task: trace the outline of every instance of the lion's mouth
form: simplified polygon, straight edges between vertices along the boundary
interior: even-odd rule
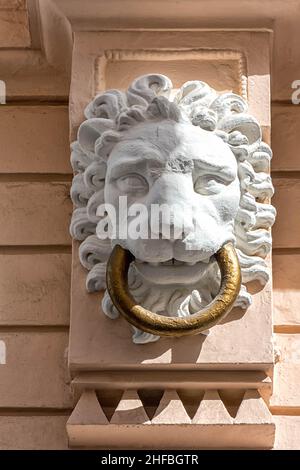
[[[210,257],[201,261],[193,261],[185,262],[174,258],[161,262],[146,262],[135,258],[134,264],[137,271],[147,280],[155,284],[165,285],[168,284],[189,284],[198,282],[202,278],[210,263],[213,257]]]

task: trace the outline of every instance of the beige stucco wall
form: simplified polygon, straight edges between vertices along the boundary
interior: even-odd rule
[[[13,65],[18,55],[29,46],[31,38],[25,1],[4,1],[0,2],[0,36],[3,40],[0,47],[10,49],[10,58],[0,50],[0,78],[5,74],[9,103],[0,106],[0,139],[1,145],[0,176],[0,339],[6,345],[6,364],[0,364],[0,449],[47,449],[67,447],[65,424],[73,406],[73,402],[67,365],[71,248],[68,226],[72,207],[68,196],[72,170],[69,164],[68,86],[63,69],[54,70],[45,63],[43,74],[40,62],[26,55],[22,65],[26,68],[26,79],[22,84],[17,80]],[[300,233],[299,227],[300,199],[300,164],[298,156],[298,138],[300,130],[300,106],[292,105],[282,91],[281,98],[272,103],[272,146],[274,153],[272,171],[276,192],[274,203],[278,211],[277,222],[273,230],[274,322],[275,336],[281,356],[275,367],[274,392],[271,402],[271,409],[277,423],[276,448],[300,448],[300,371],[299,346],[300,342],[299,283]],[[291,81],[300,77],[291,75]],[[50,82],[51,72],[55,78]]]
[[[70,273],[71,252],[68,225],[71,206],[68,195],[70,176],[68,141],[68,107],[51,101],[51,105],[39,103],[33,100],[31,105],[12,102],[0,109],[2,151],[0,165],[1,220],[0,251],[0,338],[6,344],[6,364],[0,365],[0,449],[21,448],[67,448],[65,425],[72,403],[67,366],[66,350],[68,343]]]

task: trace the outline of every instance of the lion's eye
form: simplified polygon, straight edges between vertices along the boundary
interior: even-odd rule
[[[148,190],[148,184],[146,180],[141,175],[135,174],[130,174],[121,177],[117,179],[117,185],[119,190],[126,193],[131,192],[137,194],[143,194],[147,192]]]
[[[221,191],[224,186],[226,183],[225,181],[217,176],[213,175],[207,175],[205,176],[199,176],[196,180],[194,184],[194,188],[197,193],[204,195],[211,195],[216,194]]]

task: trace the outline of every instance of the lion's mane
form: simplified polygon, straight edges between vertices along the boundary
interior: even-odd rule
[[[236,247],[241,267],[243,285],[257,279],[263,285],[269,280],[269,269],[264,259],[271,250],[271,239],[270,228],[274,222],[276,213],[274,207],[268,203],[274,191],[269,173],[270,162],[272,155],[270,147],[262,141],[262,135],[260,126],[256,119],[247,113],[247,103],[239,96],[230,92],[218,93],[207,84],[200,81],[186,82],[176,94],[167,76],[151,74],[135,79],[126,92],[113,89],[97,95],[85,109],[86,120],[80,126],[78,132],[78,140],[72,143],[71,163],[75,174],[73,180],[71,191],[71,197],[75,207],[73,213],[70,229],[72,237],[82,242],[79,249],[80,262],[89,272],[87,276],[86,285],[89,292],[105,289],[106,262],[111,250],[110,240],[99,240],[96,235],[96,229],[99,218],[96,214],[97,207],[104,202],[104,191],[107,160],[114,145],[122,139],[128,129],[144,121],[159,120],[187,121],[219,136],[231,149],[237,160],[241,192],[240,205],[235,221]],[[251,303],[251,297],[244,285],[236,304],[245,308]],[[102,304],[111,317],[116,315],[107,293]]]

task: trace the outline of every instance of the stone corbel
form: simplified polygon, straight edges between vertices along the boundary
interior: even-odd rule
[[[276,214],[270,203],[273,189],[269,173],[272,154],[269,145],[269,33],[250,33],[265,60],[261,61],[249,44],[250,32],[194,32],[108,32],[75,32],[70,103],[72,163],[74,174],[71,196],[74,204],[71,231],[73,238],[72,304],[69,361],[77,403],[67,425],[70,445],[76,447],[166,448],[269,448],[273,445],[275,428],[267,405],[272,385],[270,375],[273,364],[270,257],[271,239],[270,230]],[[108,216],[98,208],[105,203],[115,206],[122,194],[149,207],[154,203],[179,204],[181,217],[187,217],[192,206],[197,229],[186,220],[184,236],[139,241],[131,237],[102,239],[103,218]]]

